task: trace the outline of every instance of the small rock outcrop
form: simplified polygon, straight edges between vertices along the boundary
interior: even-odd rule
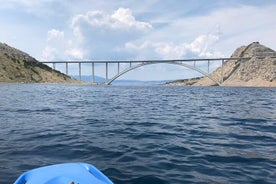
[[[0,82],[11,82],[34,83],[78,83],[80,82],[56,70],[54,70],[50,67],[46,65],[39,62],[34,58],[25,53],[6,44],[0,43]]]
[[[276,52],[269,48],[264,46],[257,42],[253,42],[247,46],[242,46],[233,53],[231,57],[234,58],[247,58],[249,59],[229,60],[224,63],[223,70],[223,81],[222,86],[244,86],[267,87],[276,87]],[[217,85],[207,77],[203,77],[194,82],[192,85],[199,86],[208,86]],[[222,68],[220,67],[210,74],[214,78],[219,81],[221,81],[221,74]],[[173,82],[168,85],[174,85],[174,82]],[[182,84],[176,83],[180,86]],[[186,85],[184,82],[182,85]]]

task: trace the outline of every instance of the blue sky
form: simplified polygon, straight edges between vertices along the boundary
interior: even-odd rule
[[[117,0],[88,0],[84,1],[74,0],[0,0],[0,41],[25,51],[39,60],[111,60],[164,59],[229,57],[237,47],[248,44],[254,41],[258,41],[262,44],[276,50],[276,39],[275,35],[276,27],[276,0],[270,0],[153,0]],[[194,72],[178,66],[168,65],[153,65],[134,70],[121,78],[125,79],[159,80],[188,78],[198,75]],[[92,69],[88,66],[84,66],[83,73],[88,75]],[[98,66],[98,75],[104,76],[104,67]],[[77,66],[71,66],[70,73],[77,73]],[[216,68],[218,64],[214,63],[212,69]],[[64,70],[61,65],[59,70]]]

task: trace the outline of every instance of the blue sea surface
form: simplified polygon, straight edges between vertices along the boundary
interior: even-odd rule
[[[86,162],[94,165],[110,178],[115,184],[164,184],[201,183],[276,183],[276,88],[245,88],[223,87],[180,87],[158,86],[105,86],[71,85],[27,84],[0,84],[0,184],[12,184],[20,174],[34,168],[54,164],[72,162]]]

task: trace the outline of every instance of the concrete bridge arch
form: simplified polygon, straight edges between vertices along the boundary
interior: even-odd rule
[[[172,64],[182,66],[186,68],[188,68],[198,72],[207,77],[214,82],[219,85],[221,85],[221,83],[210,75],[210,74],[200,69],[190,65],[186,64],[182,62],[164,62],[160,63],[156,62],[143,62],[139,64],[137,64],[126,69],[120,72],[116,75],[107,81],[105,84],[109,85],[115,80],[121,76],[127,73],[128,72],[136,69],[147,65],[158,64]]]

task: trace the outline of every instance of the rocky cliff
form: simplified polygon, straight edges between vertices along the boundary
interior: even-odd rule
[[[48,66],[39,62],[35,59],[27,54],[19,50],[9,46],[6,44],[0,43],[0,82],[12,82],[35,83],[78,83],[80,82],[58,71],[54,70]]]
[[[276,87],[276,52],[273,50],[256,42],[254,42],[246,46],[242,46],[233,53],[231,57],[234,58],[248,58],[250,59],[230,60],[226,61],[223,67],[223,77],[224,75],[222,86],[245,86],[268,87]],[[213,81],[206,77],[195,80],[192,85],[199,86],[208,86],[217,85]],[[219,81],[221,80],[221,72],[222,68],[220,67],[211,74],[212,77]],[[173,82],[168,85],[187,85],[186,82],[178,83]]]

